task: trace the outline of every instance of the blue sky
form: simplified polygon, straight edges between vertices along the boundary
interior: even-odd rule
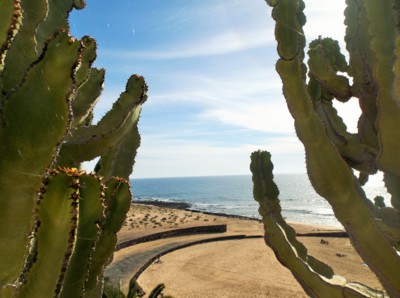
[[[305,166],[303,149],[295,134],[292,120],[281,92],[281,82],[275,71],[276,45],[273,34],[274,24],[270,16],[271,10],[263,0],[117,0],[113,2],[102,0],[87,0],[87,7],[81,11],[74,11],[70,18],[71,31],[74,36],[90,35],[98,41],[98,55],[95,66],[106,68],[106,79],[103,93],[94,115],[98,120],[111,106],[123,90],[130,75],[136,73],[144,76],[149,86],[148,99],[143,108],[139,126],[142,137],[142,144],[137,156],[133,177],[164,177],[249,174],[249,157],[252,151],[265,148],[272,153],[276,173],[305,173]],[[320,35],[342,40],[344,33],[343,18],[344,0],[329,1],[307,0],[306,5],[307,25],[305,29],[308,42]],[[345,119],[357,109],[357,104],[354,100],[353,109],[342,110]]]

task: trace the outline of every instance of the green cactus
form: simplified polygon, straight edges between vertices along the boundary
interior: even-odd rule
[[[305,21],[303,0],[266,0],[273,7],[272,16],[276,23],[275,34],[278,44],[279,59],[276,68],[283,82],[283,92],[294,120],[297,135],[305,147],[307,170],[311,182],[316,192],[325,198],[332,207],[335,215],[349,234],[352,244],[368,266],[374,271],[388,294],[394,297],[400,296],[400,277],[398,270],[400,263],[400,162],[396,155],[400,148],[400,114],[398,86],[400,53],[398,24],[400,7],[396,1],[377,2],[366,0],[348,0],[345,12],[346,35],[345,40],[350,56],[349,64],[341,53],[337,42],[328,38],[320,38],[310,43],[308,67],[303,63],[305,43],[303,28]],[[333,272],[307,255],[304,247],[295,240],[293,234],[281,217],[276,188],[272,181],[271,164],[267,153],[253,153],[252,166],[255,199],[260,202],[260,210],[265,226],[267,243],[272,247],[280,261],[291,270],[306,291],[312,296],[337,297],[381,295],[364,286],[349,284],[343,281],[338,285],[332,285]],[[334,99],[346,102],[351,98],[359,98],[362,114],[358,121],[358,133],[348,133],[345,125],[332,104]],[[375,174],[378,170],[384,172],[384,182],[391,196],[391,207],[387,207],[378,200],[375,206],[366,196],[362,188],[369,175]],[[360,171],[358,179],[353,175],[353,169]],[[300,259],[292,258],[297,254],[301,255]],[[348,76],[353,79],[351,85]]]
[[[251,170],[253,174],[254,192],[254,197],[260,205],[259,212],[263,219],[265,231],[265,241],[273,250],[278,260],[291,270],[296,279],[310,296],[315,297],[361,297],[364,295],[368,297],[383,297],[382,293],[357,283],[348,283],[343,277],[335,275],[332,268],[308,254],[305,246],[296,239],[296,233],[294,229],[286,223],[281,214],[281,207],[279,203],[279,191],[277,186],[273,180],[273,166],[270,153],[257,151],[253,153],[251,157]]]
[[[76,297],[93,292],[99,297],[102,290],[102,279],[104,268],[111,259],[116,239],[116,233],[120,228],[132,198],[127,181],[131,173],[140,138],[137,128],[137,123],[142,105],[146,100],[147,87],[142,77],[133,75],[129,80],[125,91],[111,109],[96,125],[92,124],[93,110],[101,92],[104,79],[104,70],[91,67],[96,57],[96,41],[88,36],[79,40],[74,39],[69,35],[68,16],[72,8],[80,9],[84,7],[84,2],[79,0],[52,1],[5,0],[0,3],[0,152],[0,276],[0,297],[51,297]],[[101,157],[94,173],[86,174],[80,170],[81,162]]]
[[[105,289],[103,293],[102,298],[132,298],[141,297],[146,294],[140,290],[140,293],[137,292],[139,287],[136,281],[136,279],[132,278],[129,283],[129,288],[127,296],[121,291],[120,286],[118,287],[111,283],[107,277],[105,279]],[[162,297],[169,298],[173,298],[172,296],[163,294],[163,290],[165,289],[165,284],[158,284],[150,293],[147,297],[152,298]]]
[[[84,297],[98,297],[102,290],[102,282],[105,265],[108,265],[111,261],[112,256],[117,240],[116,234],[119,230],[124,222],[126,213],[129,209],[132,196],[131,195],[129,185],[124,179],[114,179],[109,181],[105,190],[105,202],[108,207],[106,210],[106,215],[103,221],[100,223],[101,227],[101,233],[93,248],[94,250],[91,257],[91,263],[87,273]]]
[[[159,297],[165,288],[165,285],[164,284],[160,284],[158,285],[153,289],[149,295],[149,298],[155,298]]]

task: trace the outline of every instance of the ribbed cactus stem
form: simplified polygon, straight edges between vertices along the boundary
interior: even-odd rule
[[[67,267],[59,298],[79,297],[84,289],[84,285],[87,277],[87,271],[90,265],[90,258],[95,244],[101,232],[100,228],[97,224],[102,220],[104,209],[103,200],[104,190],[105,186],[101,182],[100,178],[93,175],[82,175],[78,176],[79,190],[78,220],[76,240],[72,254]]]
[[[273,179],[273,166],[270,153],[258,151],[252,154],[250,167],[254,186],[253,192],[255,200],[260,204],[259,212],[263,220],[265,232],[265,242],[271,247],[279,261],[291,270],[294,276],[308,294],[312,297],[383,297],[383,294],[367,287],[357,284],[349,283],[342,277],[335,275],[332,269],[327,265],[309,255],[304,245],[296,239],[296,233],[293,228],[286,223],[281,214],[281,207],[279,201],[279,190]]]
[[[24,278],[26,279],[18,293],[18,297],[52,297],[59,292],[63,273],[63,268],[67,266],[75,238],[78,211],[77,210],[79,194],[76,190],[75,184],[77,181],[75,177],[67,175],[60,175],[55,173],[51,173],[55,177],[49,177],[47,183],[46,191],[42,194],[39,202],[37,224],[35,236],[37,240],[37,250],[35,253],[36,260]]]
[[[372,1],[364,1],[364,5],[367,17],[370,21],[369,31],[372,39],[370,44],[376,58],[376,71],[375,76],[378,86],[378,91],[376,100],[379,112],[379,116],[377,124],[379,133],[380,149],[379,162],[383,170],[391,172],[400,177],[400,161],[397,157],[400,146],[400,131],[398,130],[400,115],[400,98],[395,97],[396,94],[393,89],[396,74],[393,70],[396,60],[395,54],[396,40],[399,36],[397,27],[398,23],[399,5],[396,1],[387,1],[380,3]]]
[[[102,90],[105,71],[91,67],[97,55],[95,39],[86,36],[79,40],[73,39],[69,33],[68,16],[72,9],[82,9],[86,3],[82,0],[49,1],[45,0],[0,0],[0,219],[0,297],[82,297],[86,293],[93,293],[92,297],[102,297],[103,271],[112,257],[116,241],[116,234],[121,227],[132,198],[127,181],[131,173],[140,139],[137,124],[142,105],[147,98],[147,87],[143,78],[135,75],[129,79],[126,90],[110,111],[97,125],[92,125],[93,110]],[[100,157],[102,178],[95,173],[87,174],[80,170],[82,161],[94,159]]]
[[[105,190],[105,217],[100,224],[101,234],[95,245],[93,253],[91,255],[90,265],[85,286],[85,293],[84,297],[96,297],[97,293],[101,292],[103,284],[103,276],[105,268],[111,261],[112,256],[115,246],[117,243],[117,233],[120,229],[124,221],[130,206],[132,197],[129,184],[126,180],[114,178],[107,183]]]
[[[345,60],[336,42],[328,38],[319,38],[310,44],[308,67],[303,63],[305,38],[302,28],[305,22],[303,1],[277,0],[269,0],[268,4],[273,7],[272,15],[276,23],[275,34],[278,44],[279,59],[276,68],[283,82],[283,91],[289,110],[295,121],[296,134],[305,147],[307,171],[311,182],[316,192],[325,198],[332,207],[335,215],[349,234],[352,244],[368,266],[374,271],[389,295],[395,297],[400,296],[400,276],[397,271],[400,266],[400,214],[398,210],[400,189],[400,163],[397,155],[400,148],[399,122],[400,112],[395,90],[397,71],[396,64],[396,41],[398,37],[399,5],[396,1],[380,2],[356,0],[346,0],[347,6],[345,13],[346,42],[350,55],[349,65]],[[392,197],[392,206],[374,205],[366,196],[361,186],[377,170],[384,171],[385,183]],[[358,123],[358,132],[350,133],[332,104],[333,100],[347,101],[351,98],[359,98],[362,114]],[[271,213],[264,211],[264,223],[273,220]],[[359,179],[354,176],[353,168],[361,172]],[[321,285],[314,285],[308,290],[319,289]],[[352,86],[347,77],[353,77]],[[360,288],[364,294],[369,292]],[[300,275],[307,276],[307,272]]]
[[[119,99],[114,104],[111,110],[101,119],[97,125],[85,126],[74,128],[64,144],[60,153],[59,162],[61,166],[75,166],[81,162],[91,160],[98,156],[105,154],[108,149],[123,141],[123,139],[135,129],[138,120],[142,104],[147,100],[147,86],[143,78],[134,74],[128,81],[125,92],[121,94]]]
[[[35,201],[35,193],[39,188],[47,167],[53,162],[58,151],[58,147],[64,137],[68,126],[69,110],[68,102],[72,81],[70,77],[71,71],[76,63],[79,44],[72,41],[68,35],[61,32],[49,42],[46,53],[38,63],[28,71],[25,77],[25,84],[17,89],[8,97],[4,99],[4,104],[2,108],[2,125],[0,136],[0,153],[2,157],[0,161],[0,191],[1,195],[0,206],[0,215],[2,219],[0,227],[0,253],[3,257],[0,263],[0,284],[13,283],[22,267],[22,261],[28,236],[32,227],[32,218]],[[63,59],[59,59],[59,51],[61,47],[64,51]]]

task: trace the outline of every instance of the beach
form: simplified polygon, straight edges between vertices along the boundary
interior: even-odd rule
[[[164,294],[180,297],[308,297],[289,271],[277,261],[273,252],[264,242],[263,235],[264,231],[261,221],[242,217],[207,214],[185,210],[185,206],[180,206],[176,209],[171,206],[155,206],[140,204],[133,204],[128,214],[127,218],[118,236],[119,249],[115,252],[113,261],[106,271],[106,275],[115,283],[120,282],[123,290],[127,291],[129,281],[136,273],[138,283],[147,294],[158,284],[164,283],[166,287]],[[292,224],[297,233],[303,235],[298,238],[308,248],[309,254],[329,264],[337,274],[345,277],[348,281],[364,283],[375,289],[382,289],[377,279],[353,249],[348,238],[343,236],[343,231],[335,227],[301,224]],[[142,239],[136,244],[133,239]],[[183,231],[181,236],[175,231]]]

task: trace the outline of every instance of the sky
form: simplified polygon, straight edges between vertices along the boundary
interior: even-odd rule
[[[98,55],[94,66],[107,69],[104,90],[95,111],[95,120],[100,119],[124,89],[130,75],[137,74],[144,76],[149,87],[148,100],[143,106],[139,126],[142,140],[132,178],[169,177],[249,174],[250,153],[259,149],[271,151],[276,173],[306,173],[303,147],[296,137],[293,121],[287,109],[282,92],[282,84],[275,70],[277,57],[271,8],[262,0],[117,0],[112,2],[103,0],[87,0],[87,6],[84,10],[72,12],[70,18],[71,34],[78,38],[88,34],[97,40]],[[343,21],[344,0],[305,0],[307,21],[305,32],[307,43],[320,35],[337,39],[345,52],[343,40],[345,29]],[[354,123],[348,120],[359,112],[357,101],[353,100],[346,109],[338,107],[350,129],[354,129]]]

